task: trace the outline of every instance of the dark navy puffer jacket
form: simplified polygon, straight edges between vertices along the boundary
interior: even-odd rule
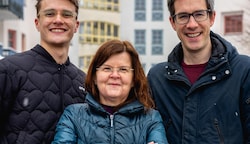
[[[151,87],[154,99],[164,121],[167,133],[167,137],[170,144],[235,144],[250,143],[250,58],[247,56],[239,55],[234,47],[227,41],[215,33],[211,32],[212,54],[204,71],[195,83],[192,85],[183,71],[181,65],[183,54],[181,44],[177,45],[176,47],[169,56],[168,62],[164,62],[152,67],[148,75],[149,82]]]
[[[9,56],[0,61],[0,144],[49,144],[53,139],[56,125],[65,107],[70,104],[84,102],[85,95],[86,93],[84,87],[85,74],[68,60],[65,64],[61,65],[57,64],[47,51],[39,45],[37,45],[32,49],[23,53],[19,53],[13,56]]]

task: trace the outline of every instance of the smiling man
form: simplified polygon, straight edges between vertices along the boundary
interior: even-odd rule
[[[86,92],[84,88],[85,73],[84,73],[69,61],[68,53],[70,44],[70,42],[73,36],[77,31],[79,23],[77,20],[78,8],[78,0],[37,0],[36,8],[37,10],[37,17],[35,20],[36,29],[40,32],[40,43],[30,50],[26,52],[21,53],[11,56],[5,58],[0,61],[0,143],[3,144],[45,144],[43,143],[49,144],[53,139],[56,125],[65,107],[71,104],[84,102]]]
[[[250,64],[250,59],[248,56],[240,55],[232,44],[210,30],[211,27],[214,23],[216,14],[214,8],[214,0],[168,0],[168,7],[170,14],[169,21],[179,37],[180,41],[172,51],[168,57],[167,61],[152,67],[148,74],[148,78],[156,105],[163,118],[168,139],[170,144],[207,144],[230,143],[235,144],[250,143]]]

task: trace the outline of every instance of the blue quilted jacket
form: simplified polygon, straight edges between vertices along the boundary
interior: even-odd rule
[[[86,97],[87,103],[83,104],[74,104],[66,108],[57,126],[55,138],[53,144],[59,144],[63,143],[78,144],[145,144],[148,142],[153,141],[159,144],[168,144],[166,137],[165,131],[160,114],[155,110],[152,109],[145,113],[143,105],[136,101],[133,102],[123,107],[112,115],[105,111],[102,106],[93,99],[91,95],[88,94]]]
[[[57,64],[51,56],[39,44],[32,49],[23,53],[19,53],[15,55],[6,57],[0,61],[0,144],[43,144],[41,143],[49,144],[53,140],[55,131],[56,125],[65,107],[70,104],[75,103],[84,102],[85,92],[83,87],[85,76],[86,75],[69,61],[62,65]]]

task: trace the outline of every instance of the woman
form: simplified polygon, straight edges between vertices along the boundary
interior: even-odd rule
[[[57,126],[55,138],[53,143],[73,143],[96,144],[111,144],[115,143],[124,144],[144,144],[149,143],[168,144],[161,117],[158,111],[153,109],[154,105],[150,95],[146,77],[145,75],[137,53],[133,46],[127,41],[112,40],[106,42],[99,48],[90,65],[85,83],[86,89],[89,92],[86,97],[86,103],[82,104],[74,104],[66,108]]]

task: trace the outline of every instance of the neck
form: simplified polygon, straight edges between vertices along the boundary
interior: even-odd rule
[[[208,46],[199,50],[195,51],[191,51],[191,50],[188,51],[187,49],[183,49],[184,51],[184,56],[183,60],[185,64],[190,65],[202,64],[207,63],[210,58],[212,50],[212,46],[210,46],[212,45]]]
[[[68,55],[69,45],[65,46],[67,45],[59,45],[61,46],[44,44],[41,43],[41,46],[53,57],[57,64],[63,64],[67,61],[68,57]]]

